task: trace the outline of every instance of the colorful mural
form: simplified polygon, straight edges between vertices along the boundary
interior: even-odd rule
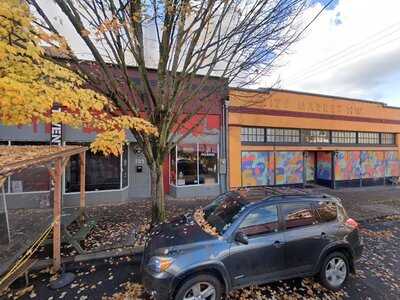
[[[331,180],[332,178],[332,174],[331,176],[332,170],[332,156],[331,152],[317,152],[317,179],[327,180]]]
[[[306,164],[306,181],[314,181],[315,177],[315,152],[306,152],[307,156],[307,158],[305,162]]]
[[[276,152],[276,185],[285,184],[294,184],[303,182],[303,152]]]
[[[277,152],[275,153],[266,151],[264,152],[242,152],[242,186],[250,186],[296,184],[303,182],[303,152]],[[336,156],[334,172],[336,181],[343,181],[356,180],[362,178],[378,178],[396,176],[400,176],[400,163],[398,151],[339,151]],[[314,180],[316,174],[317,179],[328,180],[332,180],[332,152],[324,151],[319,152],[307,152],[306,159],[304,163],[306,180],[310,181]],[[276,159],[276,167],[274,175],[275,161]],[[274,184],[274,176],[276,180]]]
[[[389,151],[385,153],[386,167],[385,172],[385,176],[388,177],[396,176],[400,176],[400,163],[398,155],[398,152],[394,151]]]
[[[384,177],[385,171],[385,153],[382,151],[361,151],[361,172],[362,178],[379,178]]]
[[[335,180],[338,181],[360,179],[361,172],[360,159],[360,151],[339,151],[337,153],[335,165]]]
[[[274,176],[273,171],[273,152],[242,152],[241,173],[242,171],[242,186],[254,186],[269,185],[273,185],[273,180]]]

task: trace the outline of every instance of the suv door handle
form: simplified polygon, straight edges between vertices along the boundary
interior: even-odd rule
[[[321,233],[321,238],[326,239],[327,237],[326,233],[324,232]]]
[[[279,241],[275,241],[273,244],[274,247],[279,248],[282,246],[281,242]]]

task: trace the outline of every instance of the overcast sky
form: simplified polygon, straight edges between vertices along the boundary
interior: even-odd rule
[[[258,84],[263,87],[268,87],[278,82],[276,87],[286,89],[381,101],[393,106],[400,106],[400,0],[335,0],[333,4],[320,16],[304,34],[301,40],[290,48],[288,54],[281,57],[278,61],[278,66],[273,74],[272,78],[266,78]],[[65,21],[58,24],[60,31],[65,34],[80,56],[86,58],[89,51],[65,19]],[[314,17],[329,0],[310,0],[311,5],[305,13],[304,26]],[[53,1],[39,0],[51,16],[61,16],[61,12]],[[158,58],[154,53],[146,53],[151,57]],[[156,44],[147,49],[157,49]]]
[[[281,59],[273,81],[275,82],[279,79],[278,87],[288,89],[381,101],[394,106],[400,106],[400,0],[336,0],[312,25],[304,35],[301,41],[291,47],[290,53]],[[306,13],[308,18],[314,17],[328,0],[312,0],[313,4]]]

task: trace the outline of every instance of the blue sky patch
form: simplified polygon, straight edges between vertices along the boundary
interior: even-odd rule
[[[331,1],[329,0],[311,0],[311,5],[312,5],[316,3],[322,3],[320,4],[325,5]],[[333,3],[331,3],[327,9],[334,9],[337,5],[339,1],[340,0],[334,0]]]

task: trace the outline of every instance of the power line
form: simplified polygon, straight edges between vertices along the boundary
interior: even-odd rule
[[[318,73],[322,71],[327,71],[333,68],[336,68],[343,65],[344,64],[340,64],[336,63],[336,65],[332,66],[328,66],[325,68],[316,72],[312,73],[309,75],[302,78],[301,78],[303,81],[309,78],[314,76]],[[371,53],[376,50],[396,41],[400,40],[400,37],[396,37],[395,39],[390,40],[371,49],[366,49],[370,52],[369,53]],[[346,61],[348,63],[354,62],[357,59],[364,54],[368,53],[366,52],[362,53],[356,57],[352,57],[354,58]]]
[[[293,81],[300,78],[303,78],[309,74],[313,74],[314,73],[322,68],[329,67],[333,63],[337,63],[337,61],[348,56],[354,56],[355,52],[354,51],[366,50],[365,48],[359,49],[361,47],[366,45],[371,44],[372,41],[376,43],[400,31],[400,28],[395,28],[400,26],[400,23],[396,23],[396,24],[389,26],[382,30],[357,43],[353,44],[318,62],[314,64],[304,72],[293,75],[288,78],[287,81]],[[390,29],[389,33],[382,35],[384,33]],[[351,52],[351,50],[355,50]]]
[[[368,53],[371,53],[383,47],[400,39],[400,36],[380,44],[372,48],[368,48],[358,49],[358,51],[353,53],[351,53],[350,57],[349,55],[345,55],[330,63],[325,66],[321,66],[312,71],[306,72],[299,76],[293,79],[288,81],[292,82],[298,79],[300,79],[304,80],[314,76],[320,73],[320,72],[329,70],[333,68],[335,68],[343,64],[344,63],[349,63]]]
[[[354,48],[359,48],[361,45],[370,43],[372,37],[372,41],[376,40],[378,41],[385,37],[392,35],[397,32],[398,32],[400,28],[389,33],[381,37],[378,36],[390,29],[393,31],[393,27],[395,28],[399,26],[400,26],[400,23],[396,23],[393,25],[389,26],[382,30],[357,43],[351,45],[320,61],[310,66],[306,72],[303,72],[303,74],[309,72],[319,65],[321,64],[325,64],[338,56],[342,56],[339,54],[342,54],[347,52]],[[290,78],[297,77],[297,75],[289,77]]]

